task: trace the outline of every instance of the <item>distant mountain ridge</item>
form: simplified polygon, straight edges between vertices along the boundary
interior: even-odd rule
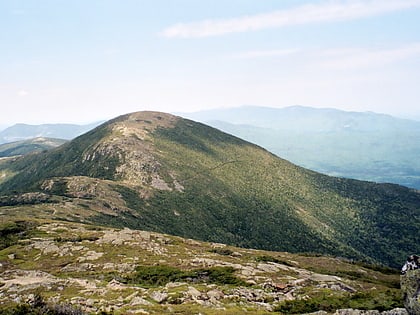
[[[346,111],[330,108],[315,108],[303,106],[293,106],[282,108],[277,108],[253,106],[243,106],[232,108],[207,110],[189,113],[178,113],[180,116],[202,122],[221,121],[242,125],[250,125],[263,128],[267,128],[279,130],[285,130],[319,132],[330,132],[340,130],[375,131],[382,130],[408,128],[420,131],[420,121],[397,118],[389,115],[370,112],[354,112]]]
[[[258,144],[279,156],[307,168],[330,175],[371,181],[395,183],[415,188],[420,189],[420,161],[418,157],[420,153],[420,121],[409,120],[397,118],[387,115],[368,112],[349,112],[332,109],[318,109],[300,106],[295,106],[284,108],[271,108],[251,106],[245,106],[236,108],[213,110],[191,113],[179,113],[184,117],[205,123],[251,142]]]
[[[0,144],[0,157],[9,157],[18,155],[22,155],[30,153],[42,152],[42,151],[51,149],[60,146],[67,141],[62,139],[48,138],[39,137],[31,139],[13,142],[2,144]]]
[[[103,122],[96,122],[89,124],[84,125],[72,124],[48,124],[32,125],[20,123],[16,124],[5,129],[0,132],[0,144],[31,139],[40,137],[62,139],[69,140],[74,138],[92,129]]]
[[[294,165],[253,144],[200,123],[163,113],[153,112],[138,112],[118,117],[59,147],[49,151],[12,159],[0,160],[0,205],[25,213],[35,203],[37,208],[28,212],[38,218],[53,215],[55,219],[113,226],[145,229],[201,240],[238,245],[244,247],[295,252],[313,252],[399,266],[403,257],[420,250],[417,238],[419,227],[420,193],[402,186],[372,183],[326,176]]]

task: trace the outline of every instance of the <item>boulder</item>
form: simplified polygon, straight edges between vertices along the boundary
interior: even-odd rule
[[[404,309],[399,308],[391,310],[388,311],[380,312],[376,310],[367,310],[347,309],[341,309],[336,311],[333,315],[406,315],[408,314],[406,310]]]
[[[162,303],[167,300],[168,296],[169,295],[165,292],[155,291],[151,293],[150,296],[153,300],[159,303]]]
[[[420,268],[415,270],[409,270],[403,275],[401,275],[400,282],[401,286],[401,290],[404,302],[404,305],[409,315],[416,315],[420,314]]]

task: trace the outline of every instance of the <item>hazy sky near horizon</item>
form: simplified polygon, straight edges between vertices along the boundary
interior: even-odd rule
[[[282,107],[297,105],[334,108],[356,111],[371,111],[399,116],[420,118],[420,0],[124,0],[0,0],[0,125],[10,125],[18,122],[35,124],[57,122],[85,123],[114,117],[125,113],[142,110],[155,110],[169,112],[188,112],[214,108],[247,105]]]

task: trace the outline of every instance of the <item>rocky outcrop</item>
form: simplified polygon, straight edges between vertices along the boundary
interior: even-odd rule
[[[406,310],[402,308],[397,308],[392,310],[381,312],[380,312],[376,310],[365,310],[345,309],[341,309],[336,311],[333,315],[406,315],[408,314]],[[326,312],[325,315],[327,314]]]
[[[248,309],[249,314],[276,312],[279,306],[289,302],[310,301],[313,296],[319,296],[320,292],[334,298],[366,292],[366,279],[380,283],[382,278],[394,284],[399,280],[399,274],[387,275],[340,259],[302,256],[283,252],[267,252],[250,249],[236,248],[217,243],[206,243],[153,232],[127,229],[117,229],[66,222],[46,222],[37,227],[35,234],[0,252],[0,305],[23,303],[31,303],[36,292],[45,293],[47,303],[56,304],[64,303],[88,313],[113,312],[120,314],[174,314],[171,308],[179,310],[200,309],[219,314],[237,314],[238,309]],[[388,311],[342,309],[332,312],[318,311],[310,315],[408,315],[404,308]],[[152,266],[162,266],[180,272],[192,272],[190,277],[165,278],[165,268],[150,274],[160,281],[150,285],[140,280],[134,280],[141,272],[146,273]],[[371,288],[371,282],[367,282],[369,296],[375,297],[385,291]],[[389,288],[389,292],[398,296],[398,289]],[[216,278],[210,280],[209,271],[214,270]],[[231,283],[232,278],[239,280]],[[358,279],[353,275],[362,275]]]
[[[404,305],[410,315],[416,315],[420,314],[420,268],[415,270],[410,270],[405,273],[407,274],[402,275],[400,281],[401,285],[401,289],[404,301]]]

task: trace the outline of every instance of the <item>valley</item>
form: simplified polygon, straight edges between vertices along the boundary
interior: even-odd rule
[[[190,113],[180,113],[181,116],[202,122],[228,133],[264,147],[271,152],[296,164],[324,174],[341,177],[385,183],[394,183],[420,190],[420,165],[417,158],[419,152],[420,122],[371,112],[349,112],[326,108],[322,109],[300,106],[293,106],[280,109],[254,106],[242,106],[242,107]]]

